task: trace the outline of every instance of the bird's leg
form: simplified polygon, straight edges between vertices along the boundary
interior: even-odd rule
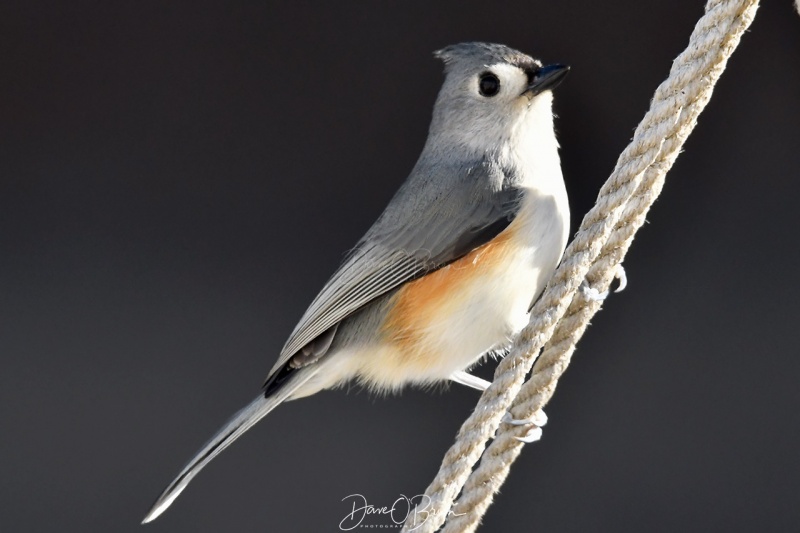
[[[514,437],[520,441],[526,443],[534,442],[540,439],[542,434],[542,428],[547,422],[547,417],[543,410],[539,410],[529,419],[513,419],[510,412],[506,412],[502,419],[502,422],[516,426],[531,426],[525,435],[521,437]],[[450,377],[450,380],[455,382],[478,390],[483,391],[490,385],[490,382],[472,375],[464,371],[454,372]]]
[[[490,384],[490,382],[481,378],[472,375],[464,371],[459,371],[452,374],[449,379],[455,382],[484,392]]]

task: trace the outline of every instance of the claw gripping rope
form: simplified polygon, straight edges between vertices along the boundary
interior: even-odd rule
[[[602,303],[576,293],[583,279],[601,292],[607,289],[650,207],[662,189],[665,176],[708,101],[715,85],[744,32],[751,24],[758,6],[758,0],[708,0],[704,14],[695,27],[686,50],[674,60],[669,76],[656,90],[649,110],[637,128],[632,141],[619,157],[615,169],[600,191],[595,207],[588,212],[546,290],[533,308],[529,324],[515,339],[511,352],[498,366],[493,383],[482,395],[474,411],[461,427],[436,476],[426,491],[424,501],[408,515],[403,532],[431,533],[443,526],[445,533],[474,532],[524,444],[514,437],[524,437],[529,428],[500,423],[509,408],[513,419],[530,418],[548,402],[569,362],[577,342]],[[533,366],[531,380],[522,383]],[[472,471],[479,458],[482,464]]]

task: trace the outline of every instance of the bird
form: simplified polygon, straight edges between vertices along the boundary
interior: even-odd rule
[[[433,54],[444,63],[444,80],[434,105],[427,139],[415,166],[380,216],[352,249],[306,311],[284,345],[257,398],[237,413],[204,445],[160,495],[142,522],[149,523],[164,512],[204,466],[279,404],[354,381],[372,391],[395,391],[407,385],[427,385],[451,381],[483,391],[490,383],[467,372],[487,354],[502,353],[528,321],[531,308],[561,260],[569,235],[569,203],[560,164],[552,107],[552,90],[563,81],[570,68],[562,64],[546,64],[503,44],[468,42],[447,46]]]

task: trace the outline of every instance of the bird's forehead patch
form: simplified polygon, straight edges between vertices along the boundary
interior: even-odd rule
[[[523,55],[523,56],[511,62],[513,64],[519,68],[524,71],[530,71],[535,70],[542,67],[541,61]]]

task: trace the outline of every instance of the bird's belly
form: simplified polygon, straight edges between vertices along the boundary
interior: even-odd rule
[[[530,240],[531,236],[515,222],[496,238],[449,265],[405,285],[392,297],[382,328],[382,342],[378,353],[373,353],[361,360],[359,373],[364,381],[381,388],[393,388],[408,382],[430,382],[446,379],[455,372],[469,367],[488,351],[505,345],[527,323],[530,304],[541,291],[558,262],[563,248],[562,236]],[[538,246],[530,246],[529,242],[538,242]]]

